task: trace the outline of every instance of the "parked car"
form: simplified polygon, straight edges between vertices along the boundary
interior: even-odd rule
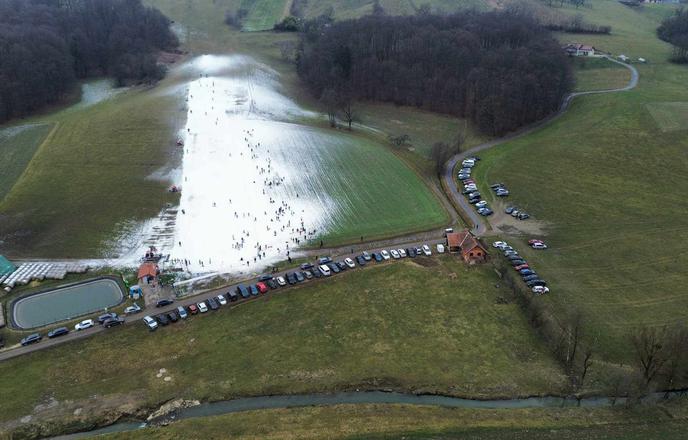
[[[180,318],[182,319],[186,319],[188,316],[187,310],[182,306],[178,306],[177,308],[177,312]]]
[[[226,295],[230,302],[233,302],[238,301],[239,297],[236,292],[228,291],[226,294]]]
[[[39,342],[42,338],[42,336],[38,333],[34,333],[20,340],[22,341],[20,342],[22,346],[25,346]]]
[[[143,321],[150,331],[155,331],[158,327],[158,323],[150,316],[144,316]]]
[[[533,272],[532,274],[526,275],[522,277],[523,280],[527,282],[528,281],[536,279],[539,279],[539,275]]]
[[[406,255],[410,256],[408,257],[411,258],[416,258],[416,249],[412,248],[408,248],[407,250],[406,248]]]
[[[526,264],[526,261],[522,259],[517,259],[515,260],[510,260],[511,265],[514,267]]]
[[[511,254],[505,258],[511,261],[515,260],[519,260],[522,259],[520,255],[516,254]]]
[[[75,330],[78,331],[84,330],[90,328],[94,326],[94,322],[93,319],[87,319],[80,322],[75,325]]]
[[[313,278],[313,275],[311,271],[309,270],[305,270],[301,272],[305,279],[309,280]]]
[[[390,253],[392,257],[392,258],[397,259],[401,258],[397,250],[393,249],[391,251],[390,249]]]
[[[314,278],[320,278],[323,276],[321,272],[318,267],[314,267],[311,271]]]
[[[462,181],[464,181],[470,177],[470,174],[461,174],[461,173],[457,175],[457,178]]]
[[[487,206],[488,204],[485,200],[481,200],[475,204],[476,208],[483,208]]]
[[[211,297],[207,299],[207,303],[211,310],[217,310],[219,309],[219,305],[215,299]]]
[[[318,264],[321,265],[327,264],[333,261],[332,260],[330,257],[320,257],[318,260]]]
[[[532,292],[535,294],[539,294],[537,295],[549,293],[549,288],[545,286],[541,286],[537,285],[537,286],[532,287]]]
[[[500,189],[495,192],[496,196],[501,197],[506,197],[510,195],[510,191],[504,189]]]
[[[331,273],[330,269],[327,265],[323,264],[318,268],[322,275],[326,277],[331,275]]]
[[[436,246],[438,254],[439,253],[443,253],[445,252],[445,248],[443,244],[439,243]]]
[[[286,286],[287,283],[284,277],[280,276],[279,275],[276,279],[279,286]]]
[[[504,184],[502,183],[494,183],[496,184],[492,184],[491,183],[490,188],[494,189],[502,187],[504,187]]]
[[[257,282],[259,283],[256,283],[256,287],[257,287],[260,293],[264,294],[268,292],[268,287],[265,283],[261,282]]]
[[[517,218],[520,220],[525,220],[529,218],[530,218],[529,214],[528,214],[524,212],[520,212]]]
[[[274,279],[270,279],[272,280],[268,280],[266,283],[270,289],[277,289],[279,286],[276,280]]]
[[[518,216],[520,212],[519,210],[515,208],[514,211],[513,209],[510,215],[513,217],[518,217]]]
[[[523,269],[528,269],[529,267],[529,265],[527,263],[523,263],[523,264],[516,266],[513,268],[517,271],[519,271]]]
[[[512,213],[516,208],[516,207],[511,206],[507,206],[505,209],[505,213],[511,215]]]
[[[68,328],[66,327],[59,327],[48,332],[47,337],[51,339],[57,337],[68,334],[69,332]]]
[[[161,308],[159,307],[164,307],[170,305],[175,301],[171,299],[161,299],[156,302],[156,307]]]
[[[205,302],[202,301],[197,304],[198,309],[200,313],[205,313],[208,311],[208,307]]]
[[[426,244],[425,243],[422,247],[422,251],[425,256],[431,256],[431,251],[430,247]]]
[[[188,306],[189,313],[193,315],[197,314],[199,311],[198,307],[196,304],[192,304]]]
[[[297,271],[295,272],[294,273],[294,278],[295,276],[297,282],[301,282],[305,281],[305,278],[301,272]]]
[[[306,270],[311,269],[315,266],[312,263],[309,262],[301,264],[300,268],[303,270]]]
[[[475,204],[479,202],[480,200],[481,202],[481,198],[479,197],[475,198],[473,198],[469,199],[469,203],[471,204]]]
[[[236,288],[238,294],[241,295],[242,298],[247,298],[251,295],[250,294],[248,290],[245,285],[241,284]],[[280,277],[278,277],[278,281]]]
[[[365,251],[361,254],[365,261],[371,261],[372,259],[371,255],[366,251]]]
[[[130,306],[126,307],[124,311],[125,314],[134,314],[139,312],[143,309],[136,303],[135,303]]]
[[[217,302],[222,306],[227,305],[228,302],[226,298],[222,295],[218,295],[216,298]]]
[[[357,266],[351,258],[346,258],[344,261],[345,264],[350,268],[354,268]]]
[[[259,295],[259,291],[256,285],[252,284],[249,286],[250,294],[254,296],[258,296]],[[293,275],[292,273],[291,275]]]
[[[110,328],[121,325],[125,322],[124,318],[116,317],[117,318],[112,318],[107,320],[103,323],[103,327],[106,328]],[[175,319],[176,321],[176,316]]]
[[[528,239],[528,244],[531,245],[535,244],[536,243],[544,243],[544,241],[539,239],[530,239],[529,241]]]
[[[505,248],[507,245],[507,243],[503,241],[494,241],[492,245],[494,248],[501,249]]]
[[[518,272],[522,275],[530,275],[534,273],[531,269],[523,269]]]
[[[291,272],[284,274],[286,275],[286,279],[288,284],[293,285],[297,283],[297,280],[293,272]]]
[[[540,242],[538,243],[534,243],[530,246],[534,249],[538,250],[542,250],[547,249],[547,245],[544,243]]]
[[[542,286],[546,286],[547,282],[541,279],[534,279],[526,282],[527,287]]]
[[[383,259],[385,260],[389,260],[390,258],[390,253],[386,250],[382,250],[380,253]]]
[[[109,312],[99,316],[97,319],[99,324],[103,324],[106,321],[110,319],[117,318],[118,315],[116,313],[112,312]]]
[[[348,269],[348,267],[344,261],[339,261],[335,263],[336,265],[340,270],[340,271],[344,271]]]
[[[164,314],[159,314],[154,317],[161,326],[166,326],[169,324],[169,320],[167,316]]]
[[[374,253],[373,256],[374,257],[376,262],[381,262],[383,261],[383,257],[382,257],[381,253]]]
[[[405,250],[403,249],[397,249],[397,251],[402,259],[407,257],[407,254]]]
[[[269,274],[264,274],[259,277],[259,281],[265,282],[269,280],[273,279],[273,276]],[[309,263],[304,263],[304,265],[307,264],[311,264]]]
[[[332,273],[336,274],[341,272],[341,271],[337,265],[338,264],[333,263],[329,263],[328,266],[330,269]]]
[[[357,262],[359,266],[365,266],[366,262],[365,258],[361,255],[360,255],[356,257],[356,262]]]
[[[491,209],[487,208],[479,208],[477,212],[481,215],[484,216],[488,216],[493,214],[493,212]]]

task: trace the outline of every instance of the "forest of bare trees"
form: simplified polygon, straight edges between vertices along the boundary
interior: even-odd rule
[[[672,62],[681,63],[688,63],[688,9],[680,8],[670,17],[664,20],[657,30],[659,38],[671,44],[673,49],[673,53],[671,59]]]
[[[562,99],[572,85],[571,67],[560,47],[547,30],[526,14],[510,12],[465,12],[446,16],[420,14],[413,16],[391,16],[375,14],[352,20],[332,23],[323,19],[320,26],[306,23],[302,32],[302,41],[297,63],[298,73],[314,95],[332,105],[345,105],[352,100],[371,100],[420,107],[471,119],[484,133],[499,135],[545,117],[558,109]]]
[[[156,61],[156,52],[177,46],[177,40],[169,28],[170,21],[156,9],[143,6],[140,0],[0,0],[0,122],[10,118],[23,116],[48,104],[56,102],[73,89],[76,80],[93,76],[112,76],[120,85],[128,81],[155,80],[161,78],[164,72]]]

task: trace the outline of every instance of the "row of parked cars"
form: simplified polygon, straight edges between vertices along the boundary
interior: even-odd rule
[[[501,250],[504,256],[509,262],[513,268],[517,271],[525,283],[531,290],[534,294],[539,295],[549,293],[549,289],[546,281],[541,278],[522,256],[507,243],[503,241],[497,241],[493,243],[493,247]],[[546,249],[546,244],[540,240],[529,240],[529,245],[535,249]]]
[[[462,167],[458,173],[458,179],[463,183],[463,193],[467,198],[470,203],[474,205],[478,213],[483,216],[488,216],[493,214],[493,212],[490,208],[485,200],[483,200],[475,181],[471,176],[472,170],[480,159],[479,157],[467,157],[462,162]]]
[[[310,279],[328,277],[341,272],[363,266],[372,261],[381,262],[393,259],[412,258],[419,256],[432,256],[432,251],[429,245],[425,244],[419,247],[414,247],[385,250],[371,253],[365,252],[353,258],[348,257],[336,262],[329,257],[321,257],[314,263],[303,263],[299,269],[277,276],[266,274],[259,277],[257,282],[250,284],[241,284],[223,294],[218,295],[188,306],[179,306],[174,310],[143,318],[144,323],[151,331],[186,318],[190,315],[205,313],[209,310],[217,310],[231,302],[258,296],[272,290],[280,289],[286,286],[298,284]],[[157,302],[156,307],[167,307],[175,302],[171,299],[164,299]],[[439,253],[443,253],[445,249],[443,244],[437,244],[436,248]]]
[[[505,213],[510,215],[515,218],[519,220],[525,220],[531,217],[530,216],[529,214],[523,210],[515,206],[510,206],[505,207]]]
[[[121,325],[125,322],[125,319],[121,317],[116,313],[112,312],[102,314],[96,320],[92,319],[83,320],[74,326],[74,331],[81,331],[95,326],[97,320],[97,323],[105,328],[109,328]],[[20,340],[22,346],[30,345],[41,341],[43,337],[40,333],[34,333]],[[71,331],[68,328],[63,326],[51,330],[47,333],[47,337],[50,339],[66,335]]]

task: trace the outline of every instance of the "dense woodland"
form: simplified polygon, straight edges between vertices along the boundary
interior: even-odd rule
[[[674,15],[664,20],[661,25],[657,30],[659,38],[671,44],[673,48],[673,52],[671,61],[678,63],[688,63],[688,11],[682,8],[676,11]]]
[[[305,25],[297,61],[298,73],[313,93],[330,109],[339,108],[342,113],[351,115],[351,102],[357,100],[373,100],[420,107],[471,119],[485,133],[499,135],[545,117],[558,109],[572,82],[571,66],[557,41],[529,15],[512,12],[467,12],[446,16],[426,14],[399,17],[376,14],[358,19],[333,23],[324,20],[321,25]]]
[[[140,0],[0,0],[0,121],[20,116],[59,100],[73,88],[77,79],[105,75],[114,77],[120,85],[130,80],[156,80],[164,74],[156,60],[157,51],[177,46],[176,38],[169,29],[169,20],[157,10],[143,6]]]

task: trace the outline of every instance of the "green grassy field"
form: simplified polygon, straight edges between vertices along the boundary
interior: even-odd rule
[[[273,28],[274,24],[280,21],[285,11],[285,6],[286,0],[241,0],[241,8],[248,10],[248,15],[242,24],[242,29],[246,31],[256,31],[269,30]]]
[[[490,192],[485,186],[488,182],[503,181],[511,188],[510,202],[526,208],[542,225],[551,249],[541,253],[525,252],[535,267],[551,284],[552,294],[541,299],[557,308],[576,307],[583,311],[587,320],[589,338],[597,339],[599,356],[603,361],[630,362],[629,335],[641,325],[659,326],[683,321],[688,311],[688,297],[683,290],[687,274],[688,256],[683,245],[688,236],[682,195],[688,188],[684,175],[687,168],[688,137],[685,130],[663,131],[646,107],[655,103],[688,101],[688,68],[667,63],[670,48],[655,37],[660,16],[671,13],[671,7],[658,5],[632,9],[612,1],[593,1],[593,9],[581,11],[589,21],[614,26],[612,36],[586,36],[585,41],[612,52],[647,57],[651,63],[638,66],[640,80],[638,88],[630,92],[577,98],[566,115],[541,130],[486,152],[476,174],[484,192]],[[512,239],[523,249],[528,235]]]
[[[0,421],[24,415],[50,395],[59,401],[86,399],[93,395],[130,394],[145,395],[145,403],[155,403],[175,397],[213,400],[250,395],[386,388],[479,397],[522,396],[552,393],[561,388],[563,380],[560,370],[531,332],[517,305],[498,303],[497,298],[508,294],[504,288],[495,288],[496,278],[490,267],[468,268],[453,257],[445,256],[368,267],[266,297],[234,309],[208,313],[149,333],[142,323],[0,363],[0,394],[6,398],[0,399]],[[156,376],[162,367],[172,379],[169,383]]]
[[[164,428],[148,428],[128,433],[114,434],[103,437],[109,440],[150,439],[219,439],[223,438],[242,439],[349,439],[415,439],[548,440],[634,440],[657,439],[676,440],[684,438],[686,421],[682,415],[673,420],[657,408],[648,410],[602,409],[564,409],[558,408],[515,410],[483,410],[394,405],[341,405],[330,407],[317,407],[254,411],[179,421]],[[668,406],[673,416],[674,409]]]
[[[2,158],[2,173],[0,173],[0,202],[8,194],[15,183],[32,158],[39,146],[48,135],[53,127],[49,124],[38,124],[36,125],[22,125],[0,129],[0,155]]]
[[[590,59],[582,57],[576,57],[572,59],[576,84],[575,91],[605,90],[624,87],[630,79],[631,75],[628,69],[616,63],[614,63],[602,58],[596,58]]]
[[[380,3],[387,14],[396,15],[408,15],[415,14],[420,6],[426,4],[430,5],[433,12],[441,12],[450,13],[462,9],[476,9],[480,10],[488,8],[488,1],[482,0],[381,0]],[[306,8],[306,17],[314,17],[326,13],[331,7],[334,11],[334,17],[337,19],[346,19],[355,18],[371,13],[373,8],[373,0],[321,0],[319,1],[308,1]]]

